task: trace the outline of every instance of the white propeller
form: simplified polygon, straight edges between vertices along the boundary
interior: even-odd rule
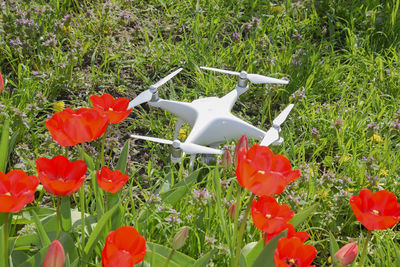
[[[199,67],[202,69],[209,70],[226,74],[240,76],[241,74],[245,76],[243,77],[247,79],[251,82],[257,84],[267,84],[265,83],[272,84],[288,84],[289,82],[290,81],[279,79],[273,78],[257,74],[250,74],[243,71],[244,72],[237,72],[226,70],[208,67]]]
[[[187,154],[217,154],[222,155],[224,152],[221,150],[208,147],[195,144],[191,143],[180,142],[179,140],[173,140],[175,141],[170,140],[152,137],[141,136],[137,135],[129,135],[133,138],[146,140],[159,143],[172,145],[175,149],[176,148],[180,149]]]
[[[129,103],[128,109],[132,108],[143,103],[150,101],[152,98],[153,94],[157,92],[157,88],[163,85],[164,84],[179,73],[179,72],[183,70],[184,69],[180,68],[179,69],[170,74],[159,81],[153,85],[151,85],[149,89],[144,91],[141,93],[134,99]]]
[[[260,144],[260,145],[264,146],[268,146],[277,141],[280,139],[279,134],[281,130],[280,126],[286,119],[294,106],[293,104],[289,104],[273,121],[272,126],[266,133]]]

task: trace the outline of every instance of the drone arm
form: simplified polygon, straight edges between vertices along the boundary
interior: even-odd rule
[[[236,88],[223,97],[221,98],[223,102],[227,103],[229,107],[229,111],[230,111],[240,95],[247,91],[249,88],[248,86],[244,87],[241,87],[237,85]]]
[[[177,116],[179,118],[187,122],[191,125],[193,125],[197,117],[197,111],[189,104],[191,103],[179,102],[180,101],[165,100],[160,98],[156,101],[152,101],[147,103],[152,106],[161,108],[170,112]]]
[[[179,131],[182,126],[184,121],[180,118],[178,116],[177,122],[175,127],[174,136],[174,140],[178,139],[179,133]]]

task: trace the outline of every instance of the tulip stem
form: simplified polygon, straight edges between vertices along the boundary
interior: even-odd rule
[[[57,196],[56,210],[57,218],[57,229],[56,240],[58,240],[60,236],[61,232],[61,216],[60,212],[61,200],[61,196]]]
[[[104,161],[104,151],[105,143],[108,131],[108,124],[102,138],[101,145],[100,160],[99,165],[97,169],[100,169],[100,167],[104,166],[105,162]]]
[[[240,251],[241,251],[243,236],[245,228],[247,223],[248,215],[249,215],[253,200],[255,196],[254,194],[251,194],[243,219],[240,225],[237,242],[237,244],[235,256],[234,267],[238,267],[239,265]]]
[[[78,192],[80,201],[81,217],[81,238],[82,250],[82,254],[84,253],[85,243],[85,214],[84,191],[84,184],[79,188]],[[84,161],[84,143],[81,143],[81,160]]]
[[[368,244],[370,239],[372,235],[372,231],[368,231],[367,236],[365,240],[365,241],[362,252],[361,257],[359,264],[360,267],[363,267],[364,265],[364,263],[366,256],[368,248]]]
[[[9,238],[8,229],[8,223],[9,215],[6,211],[6,213],[4,213],[4,223],[3,228],[4,226],[4,233],[3,231],[4,237],[4,261],[5,265],[3,266],[9,266],[8,263],[8,257],[9,259],[8,250],[8,236]]]
[[[231,250],[233,253],[235,246],[234,242],[237,240],[236,235],[238,231],[238,221],[239,215],[241,208],[241,188],[243,187],[239,186],[237,190],[236,203],[234,217],[234,223],[232,243]],[[232,256],[232,263],[233,265],[233,260],[234,258]]]
[[[175,251],[175,249],[172,249],[164,265],[164,267],[167,267],[169,262],[171,259]]]

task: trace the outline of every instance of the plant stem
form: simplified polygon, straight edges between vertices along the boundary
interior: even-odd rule
[[[233,235],[231,247],[231,251],[233,252],[235,247],[234,244],[234,243],[237,239],[238,225],[238,221],[239,215],[241,208],[241,186],[238,186],[237,191],[237,193],[235,205],[234,222]],[[233,262],[234,258],[232,256],[232,260],[231,264],[233,264]]]
[[[104,151],[105,143],[108,131],[108,125],[103,135],[101,145],[100,160],[99,165],[101,165],[96,168],[99,169],[100,169],[100,167],[104,166],[105,162],[104,161]]]
[[[164,267],[167,267],[169,262],[171,259],[175,251],[175,249],[172,249],[164,265]]]
[[[238,267],[239,265],[240,251],[241,251],[243,235],[244,233],[245,227],[247,223],[248,215],[249,215],[252,203],[255,196],[254,194],[251,194],[243,219],[240,225],[237,242],[237,244],[235,256],[234,267]]]
[[[367,236],[365,240],[364,247],[363,245],[363,250],[361,256],[359,264],[359,267],[363,267],[364,265],[364,263],[366,256],[368,248],[368,243],[372,235],[372,231],[368,231]]]
[[[57,218],[57,230],[56,239],[58,240],[60,236],[61,232],[61,216],[60,212],[61,200],[61,196],[57,196],[56,210]]]
[[[8,253],[8,236],[9,238],[8,229],[8,221],[9,215],[6,211],[6,213],[4,213],[4,223],[3,228],[4,226],[4,233],[3,231],[4,237],[4,261],[5,265],[3,265],[7,267],[9,266],[8,261],[9,256]]]
[[[84,212],[85,214],[84,191],[84,184],[81,184],[83,185],[79,188],[78,192],[80,200],[81,218],[81,238],[82,250],[82,254],[84,253],[85,243],[85,217]],[[84,143],[81,143],[81,160],[85,161],[84,160]]]

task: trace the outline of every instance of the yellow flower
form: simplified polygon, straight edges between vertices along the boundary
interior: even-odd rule
[[[59,112],[63,110],[65,105],[66,104],[62,101],[58,101],[60,102],[56,102],[53,106],[53,110],[57,112]]]
[[[67,25],[69,26],[64,26],[63,29],[63,31],[72,31],[72,29],[73,29],[71,25]]]
[[[277,18],[278,18],[282,16],[281,10],[284,9],[280,6],[273,6],[269,9],[273,12],[271,13],[278,13],[276,14]]]
[[[388,170],[384,169],[382,169],[379,174],[382,176],[387,177],[389,174]]]
[[[181,139],[185,139],[187,136],[187,131],[188,133],[187,129],[183,128],[182,127],[179,131],[178,138]]]
[[[373,141],[378,143],[383,141],[381,137],[377,134],[372,134],[374,135],[370,138],[372,142]]]
[[[350,160],[351,158],[351,156],[350,155],[346,155],[342,157],[342,162],[346,162]]]

